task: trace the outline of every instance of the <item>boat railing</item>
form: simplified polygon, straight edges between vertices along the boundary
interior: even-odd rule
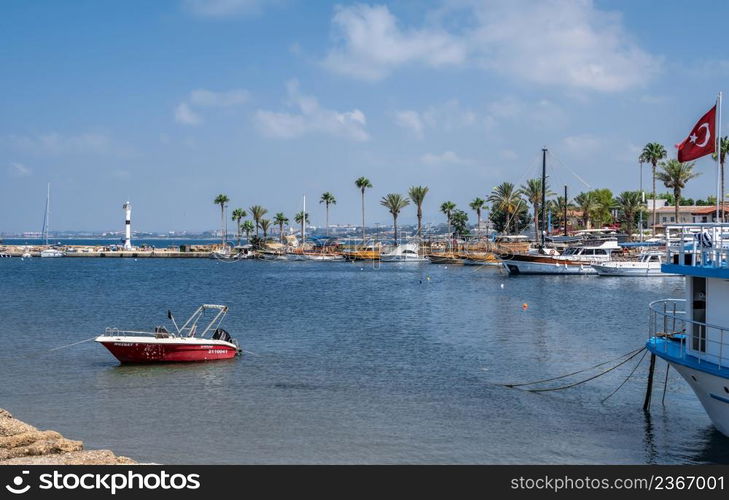
[[[666,263],[693,266],[713,268],[729,268],[729,223],[687,223],[685,224],[670,224],[666,226],[667,235],[674,233],[668,239],[666,247]]]
[[[153,337],[160,336],[167,336],[171,337],[176,336],[171,332],[157,332],[143,331],[127,330],[123,330],[113,327],[107,327],[104,331],[104,336],[116,336],[120,337],[129,336],[139,336],[141,335]]]
[[[649,340],[657,348],[668,352],[670,345],[666,342],[659,343],[659,339],[671,339],[679,344],[679,358],[684,359],[690,355],[697,363],[708,362],[723,367],[729,367],[729,352],[724,352],[725,339],[729,340],[726,336],[729,332],[729,328],[694,320],[686,317],[686,299],[665,299],[649,303]]]

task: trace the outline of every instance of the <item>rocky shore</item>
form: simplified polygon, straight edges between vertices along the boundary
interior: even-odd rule
[[[108,450],[84,450],[83,442],[67,439],[57,432],[48,430],[42,431],[26,423],[16,419],[4,409],[0,409],[0,465],[122,465],[135,464],[136,462],[126,457],[116,455]]]

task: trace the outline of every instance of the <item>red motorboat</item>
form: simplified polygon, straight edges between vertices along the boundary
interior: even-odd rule
[[[220,305],[202,304],[179,329],[170,311],[167,316],[174,325],[176,333],[169,332],[164,326],[155,327],[153,331],[135,331],[107,328],[104,334],[94,339],[106,348],[122,363],[177,362],[186,362],[231,359],[242,352],[237,342],[226,330],[219,327],[228,310],[227,306]],[[198,324],[208,311],[212,311],[213,317],[198,336]]]

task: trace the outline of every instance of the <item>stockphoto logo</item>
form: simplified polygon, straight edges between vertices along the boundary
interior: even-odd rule
[[[199,474],[168,473],[163,470],[158,472],[145,474],[128,471],[121,473],[65,473],[57,471],[38,475],[37,488],[41,490],[94,490],[108,492],[113,495],[120,491],[129,490],[196,490],[200,488],[200,478]],[[11,493],[18,495],[28,492],[31,488],[28,478],[29,471],[22,471],[21,475],[16,476],[5,488]]]

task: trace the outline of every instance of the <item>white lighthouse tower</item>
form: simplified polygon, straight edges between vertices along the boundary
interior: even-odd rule
[[[131,237],[131,204],[128,200],[122,207],[125,211],[125,237],[123,249],[127,250],[132,250]]]

